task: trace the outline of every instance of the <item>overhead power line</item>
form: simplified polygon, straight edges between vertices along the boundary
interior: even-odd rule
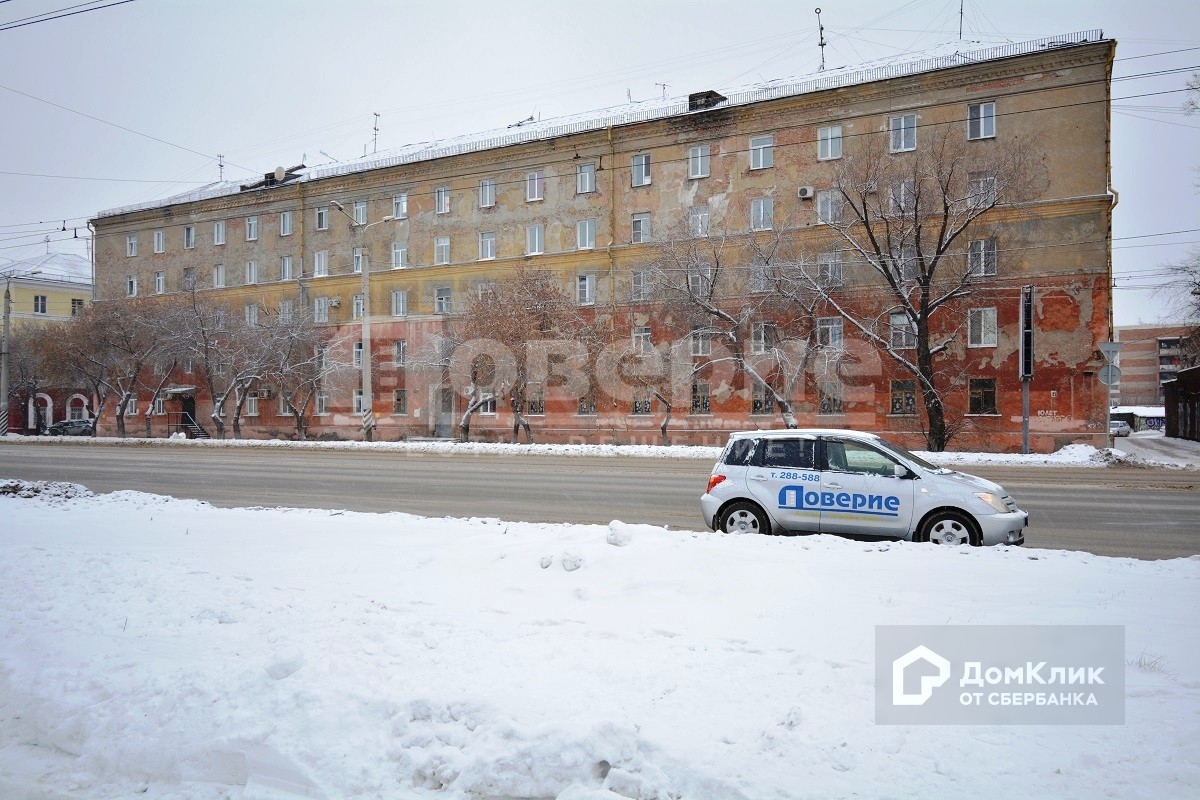
[[[86,13],[110,8],[132,2],[135,0],[117,0],[104,5],[95,5],[95,3],[86,3],[61,9],[5,23],[0,23],[0,32],[6,31]],[[82,6],[93,6],[89,8],[82,8]],[[72,11],[71,9],[82,9]]]

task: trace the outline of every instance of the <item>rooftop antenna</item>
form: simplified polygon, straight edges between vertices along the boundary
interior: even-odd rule
[[[374,133],[373,149],[373,153],[377,153],[380,113],[374,113],[375,120]]]
[[[962,39],[963,17],[963,0],[960,0],[959,38],[960,42]]]
[[[319,150],[320,154],[325,156],[330,159],[336,163],[340,163],[340,161],[335,157],[323,150]]]
[[[823,34],[823,25],[820,20],[821,8],[818,7],[814,10],[818,20],[819,34],[819,44],[821,56],[819,71],[824,71],[825,67],[825,62],[824,49],[826,45]]]
[[[632,103],[631,91],[627,86],[627,102]]]
[[[662,98],[665,100],[667,97],[667,89],[670,84],[664,83],[660,83],[656,82],[655,85],[662,87]]]
[[[219,170],[219,180],[222,181],[224,180],[223,176],[224,170],[223,154],[217,154]]]

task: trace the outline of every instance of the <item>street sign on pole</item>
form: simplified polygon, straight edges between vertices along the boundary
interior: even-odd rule
[[[1114,341],[1099,342],[1099,348],[1107,360],[1111,362],[1115,356],[1119,353],[1122,347],[1122,343]]]
[[[1121,372],[1120,368],[1112,364],[1105,364],[1099,371],[1099,380],[1107,386],[1112,386],[1120,382]]]

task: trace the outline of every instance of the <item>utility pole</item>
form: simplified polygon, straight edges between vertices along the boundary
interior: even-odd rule
[[[1030,384],[1033,374],[1034,355],[1033,316],[1033,307],[1034,287],[1030,285],[1022,286],[1022,295],[1020,311],[1020,345],[1019,372],[1022,383],[1022,453],[1027,455],[1030,451],[1029,425],[1030,419]]]
[[[12,270],[2,276],[5,282],[3,301],[2,339],[0,337],[0,436],[6,436],[9,430],[9,351],[10,329],[11,303],[10,284],[12,278],[18,276]],[[19,274],[28,276],[40,273],[40,267]]]

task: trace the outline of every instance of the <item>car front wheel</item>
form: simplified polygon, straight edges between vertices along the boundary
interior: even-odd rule
[[[935,513],[925,521],[916,537],[916,541],[950,545],[977,544],[979,540],[972,523],[966,516],[960,512],[947,510]]]
[[[725,508],[720,515],[718,529],[722,532],[732,534],[741,534],[770,533],[770,524],[764,512],[756,504],[740,501],[732,504]]]

